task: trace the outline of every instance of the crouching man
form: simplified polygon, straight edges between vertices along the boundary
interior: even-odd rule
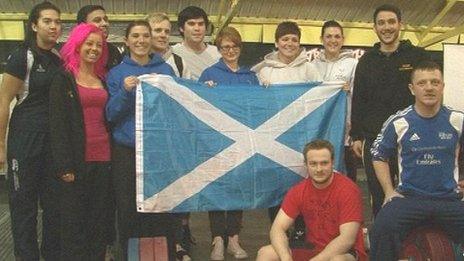
[[[333,170],[334,158],[334,147],[326,140],[315,140],[306,145],[303,152],[308,175],[306,179],[290,189],[285,198],[270,231],[271,245],[265,246],[260,249],[257,257],[257,261],[283,260],[281,261],[295,260],[288,243],[286,232],[292,225],[296,217],[301,214],[306,224],[306,241],[315,247],[305,252],[304,260],[366,260],[366,254],[364,249],[361,226],[363,220],[362,213],[362,199],[360,189],[347,177]]]

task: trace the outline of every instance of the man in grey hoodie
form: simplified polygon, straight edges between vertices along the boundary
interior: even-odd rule
[[[343,28],[339,23],[333,20],[331,20],[324,23],[321,32],[321,36],[320,38],[324,48],[321,52],[319,57],[310,62],[315,65],[319,73],[323,78],[324,81],[341,81],[345,82],[343,90],[347,92],[347,112],[345,130],[345,152],[344,157],[346,168],[346,175],[356,183],[356,160],[351,149],[351,139],[348,134],[351,126],[350,122],[351,108],[351,100],[354,77],[357,61],[353,56],[353,52],[350,50],[342,50],[344,39]]]

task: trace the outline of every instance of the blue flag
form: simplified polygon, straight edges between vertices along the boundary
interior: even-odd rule
[[[249,85],[219,86],[210,88],[203,84],[162,75],[145,75],[139,77],[141,84],[137,87],[136,110],[136,140],[137,206],[139,212],[177,212],[248,209],[264,208],[280,204],[283,197],[289,188],[306,176],[302,151],[306,143],[318,138],[330,140],[335,148],[335,168],[341,170],[346,108],[346,95],[341,89],[343,82],[278,85],[267,88]]]

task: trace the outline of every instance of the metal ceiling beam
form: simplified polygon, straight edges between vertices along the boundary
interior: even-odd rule
[[[231,17],[229,22],[236,24],[241,24],[276,25],[283,21],[282,19],[274,18],[246,17]],[[145,18],[147,14],[115,14],[109,13],[108,15],[110,22],[125,21],[131,21]],[[0,21],[25,21],[28,17],[27,13],[0,13]],[[355,22],[340,22],[344,28],[363,29],[372,29],[373,25],[372,23]],[[291,20],[295,22],[300,26],[314,26],[321,27],[325,21],[293,19]],[[403,25],[402,30],[409,32],[415,32],[420,34],[423,30],[422,27],[418,26]],[[76,13],[62,13],[60,18],[64,21],[75,21],[76,17]],[[430,30],[431,33],[445,33],[455,28],[452,27],[435,27]],[[177,14],[168,14],[169,18],[172,22],[177,21]],[[213,21],[217,21],[218,17],[214,15],[210,15],[209,18]],[[464,0],[455,0],[458,1],[464,1]]]
[[[426,41],[421,41],[418,45],[418,46],[423,47],[427,47],[440,42],[454,36],[464,33],[464,25],[460,25],[460,26],[454,28],[454,29],[447,32],[441,34]]]
[[[447,0],[447,2],[445,6],[440,12],[432,21],[428,26],[421,34],[418,39],[419,39],[419,44],[422,43],[422,42],[428,34],[443,18],[458,1],[459,0]]]
[[[228,11],[223,20],[218,27],[217,31],[215,31],[214,36],[215,36],[217,32],[220,32],[223,28],[229,24],[234,17],[238,9],[237,8],[240,1],[241,0],[231,0],[230,6]]]
[[[222,17],[225,12],[225,4],[227,0],[221,0],[219,5],[218,14],[216,22],[217,25],[218,23],[218,26],[221,22]]]

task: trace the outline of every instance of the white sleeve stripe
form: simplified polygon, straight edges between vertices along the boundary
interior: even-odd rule
[[[452,111],[450,115],[450,123],[453,127],[458,133],[458,139],[460,139],[462,134],[463,128],[464,119],[464,115],[462,112]]]
[[[372,154],[378,154],[378,147],[380,143],[383,139],[385,130],[390,123],[393,122],[399,118],[404,116],[412,110],[412,106],[410,106],[405,109],[397,112],[397,113],[390,116],[384,123],[380,132],[377,136],[372,146],[371,151]],[[397,141],[401,140],[399,139],[405,134],[403,133],[400,138],[397,127],[395,124],[395,133],[396,131],[398,137]],[[403,117],[403,120],[407,123]],[[408,126],[407,126],[405,131],[406,131]],[[377,155],[375,155],[375,156],[379,156]]]

